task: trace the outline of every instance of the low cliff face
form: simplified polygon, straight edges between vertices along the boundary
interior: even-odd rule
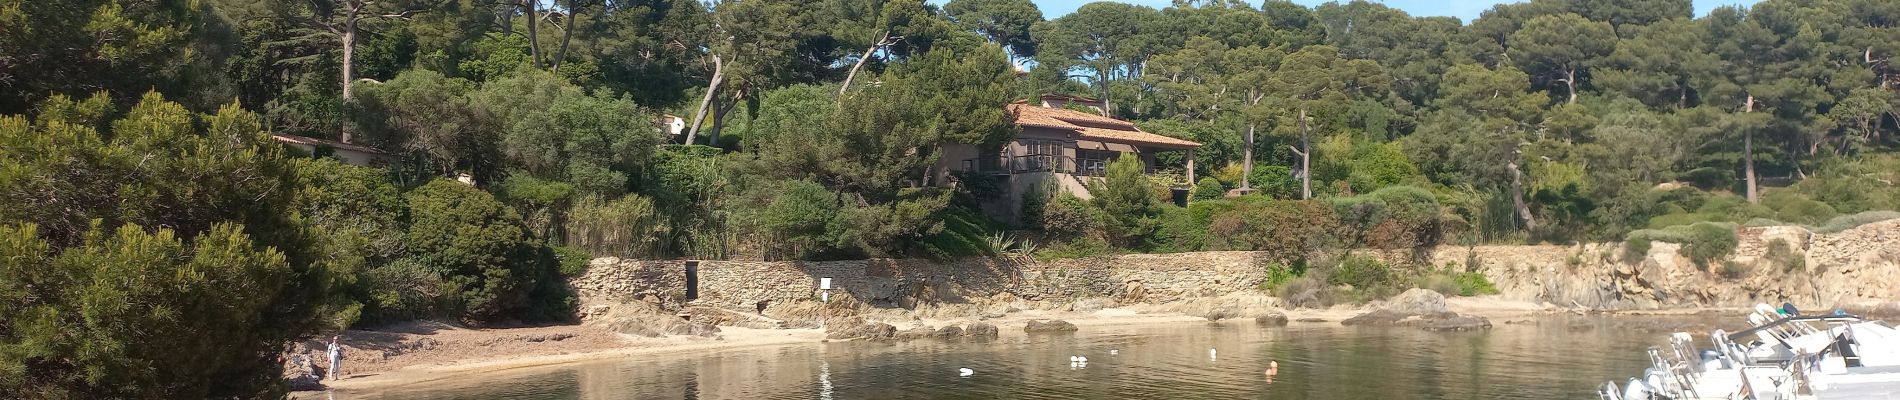
[[[1020,258],[975,258],[944,262],[924,260],[870,260],[811,262],[703,261],[694,264],[697,298],[687,299],[687,262],[597,258],[587,274],[570,282],[589,305],[639,301],[671,309],[701,306],[751,312],[762,306],[806,304],[822,298],[877,308],[943,307],[951,304],[984,306],[1023,301],[1060,304],[1082,298],[1105,298],[1124,303],[1160,303],[1251,290],[1267,279],[1272,260],[1255,252],[1199,252],[1042,261]],[[1551,303],[1556,306],[1622,309],[1695,306],[1745,306],[1762,302],[1825,306],[1900,299],[1900,219],[1829,234],[1814,234],[1795,227],[1743,228],[1734,258],[1702,269],[1678,254],[1678,245],[1658,242],[1645,254],[1626,255],[1620,244],[1440,247],[1428,257],[1435,266],[1472,267],[1485,273],[1508,299]],[[1768,245],[1779,238],[1788,250],[1771,257]],[[831,278],[832,289],[820,289],[822,278]]]
[[[1435,264],[1477,265],[1498,287],[1504,297],[1515,300],[1540,301],[1557,305],[1615,309],[1699,306],[1746,306],[1758,303],[1791,302],[1804,305],[1827,306],[1900,300],[1900,220],[1889,220],[1831,234],[1814,234],[1800,227],[1754,227],[1741,229],[1736,254],[1729,260],[1701,268],[1679,254],[1680,245],[1657,242],[1646,253],[1632,259],[1620,243],[1573,246],[1507,246],[1447,247],[1436,250],[1431,258]],[[1771,255],[1770,246],[1778,239],[1787,251]]]

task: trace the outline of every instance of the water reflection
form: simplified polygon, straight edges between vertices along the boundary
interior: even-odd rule
[[[831,382],[829,379],[829,362],[826,361],[821,362],[819,377],[820,383],[820,399],[825,400],[832,400],[833,387]]]
[[[471,376],[417,386],[338,394],[341,399],[807,399],[816,391],[819,399],[904,398],[962,399],[991,398],[1052,399],[1141,398],[1288,398],[1373,399],[1396,398],[1574,398],[1591,396],[1597,384],[1641,370],[1646,363],[1642,350],[1663,335],[1612,329],[1575,330],[1569,326],[1600,324],[1589,317],[1534,325],[1502,325],[1486,332],[1438,333],[1402,328],[1349,328],[1325,323],[1266,329],[1242,324],[1092,328],[1073,336],[1014,336],[987,343],[924,341],[904,343],[830,343],[678,354]],[[978,371],[970,376],[958,376],[960,367]],[[1077,355],[1089,358],[1086,364],[1070,359]]]

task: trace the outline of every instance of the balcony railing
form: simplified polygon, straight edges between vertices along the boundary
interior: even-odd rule
[[[1027,155],[1012,157],[986,157],[962,160],[958,170],[1008,175],[1007,174],[1042,172],[1051,172],[1100,177],[1105,176],[1107,160],[1093,159],[1076,159],[1072,157],[1055,155]]]

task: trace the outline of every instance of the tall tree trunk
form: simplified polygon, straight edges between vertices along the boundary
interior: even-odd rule
[[[1678,109],[1683,109],[1687,108],[1687,95],[1688,89],[1687,82],[1679,78],[1677,85],[1678,97]]]
[[[352,5],[346,13],[343,30],[340,32],[341,42],[341,98],[346,102],[352,98],[354,77],[353,63],[356,34],[360,6]]]
[[[346,13],[343,30],[340,34],[341,42],[340,99],[347,104],[353,97],[353,85],[355,80],[353,64],[354,58],[354,47],[356,40],[357,25],[362,7],[362,3],[352,3]],[[353,132],[348,126],[344,126],[340,129],[339,140],[344,143],[351,143],[353,139]]]
[[[879,40],[874,44],[866,49],[850,69],[846,77],[843,81],[838,91],[838,96],[842,96],[850,87],[855,77],[862,67],[873,54],[879,49],[889,44],[890,37],[889,36],[890,32],[887,30],[879,34]]]
[[[1520,151],[1513,145],[1510,159],[1506,165],[1508,171],[1511,175],[1510,186],[1513,206],[1528,232],[1534,230],[1538,227],[1535,219],[1524,199],[1524,193],[1522,181],[1522,173],[1517,161]]]
[[[1105,70],[1100,74],[1102,77],[1101,83],[1102,89],[1102,102],[1101,113],[1103,116],[1112,118],[1110,110],[1111,110],[1110,99],[1110,89],[1109,85],[1110,79],[1110,72]]]
[[[1243,154],[1243,173],[1240,188],[1244,191],[1251,189],[1250,182],[1251,173],[1253,169],[1253,155],[1255,132],[1256,123],[1249,123],[1247,132],[1244,137]]]
[[[707,114],[708,109],[716,93],[720,89],[723,79],[723,60],[718,54],[711,54],[715,68],[706,92],[702,98],[702,100],[683,143],[689,145],[693,143]]]
[[[1754,129],[1750,128],[1744,130],[1744,143],[1743,160],[1745,172],[1746,197],[1748,202],[1753,203],[1759,203],[1757,184],[1757,178],[1753,158],[1752,134]],[[1754,101],[1752,93],[1747,95],[1744,109],[1744,113],[1752,113]]]
[[[1576,68],[1569,68],[1565,70],[1566,78],[1564,79],[1568,92],[1568,97],[1567,104],[1575,103],[1578,97],[1576,89]]]
[[[1301,151],[1299,154],[1301,158],[1302,199],[1311,199],[1310,170],[1310,155],[1311,149],[1310,136],[1307,123],[1306,110],[1302,107],[1299,111],[1299,118],[1301,129]]]
[[[522,3],[526,8],[526,12],[528,36],[532,61],[535,68],[539,68],[543,66],[543,57],[539,47],[538,28],[539,12],[537,8],[539,0],[523,0]]]
[[[569,0],[567,9],[566,24],[561,42],[556,52],[554,57],[550,62],[550,71],[557,71],[564,61],[566,55],[569,48],[569,44],[574,32],[577,28],[580,14],[576,0]]]
[[[730,111],[739,104],[744,95],[743,89],[736,91],[730,102],[715,107],[711,129],[708,135],[710,146],[717,146],[724,122]]]

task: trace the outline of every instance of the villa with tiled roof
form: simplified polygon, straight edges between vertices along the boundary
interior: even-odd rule
[[[1047,183],[1084,199],[1090,198],[1086,183],[1105,174],[1107,164],[1122,157],[1139,157],[1149,173],[1155,172],[1155,154],[1170,151],[1186,151],[1188,182],[1193,182],[1192,151],[1202,145],[1195,142],[1143,131],[1130,122],[1101,115],[1103,103],[1094,99],[1062,95],[1043,95],[1035,104],[1021,100],[1006,106],[1022,132],[995,153],[981,155],[975,146],[955,144],[946,147],[935,171],[941,171],[938,182],[948,182],[948,175],[956,172],[992,174],[1005,180],[1006,196],[998,200],[998,207],[986,207],[986,212],[1000,219],[1015,219],[1022,196]]]

